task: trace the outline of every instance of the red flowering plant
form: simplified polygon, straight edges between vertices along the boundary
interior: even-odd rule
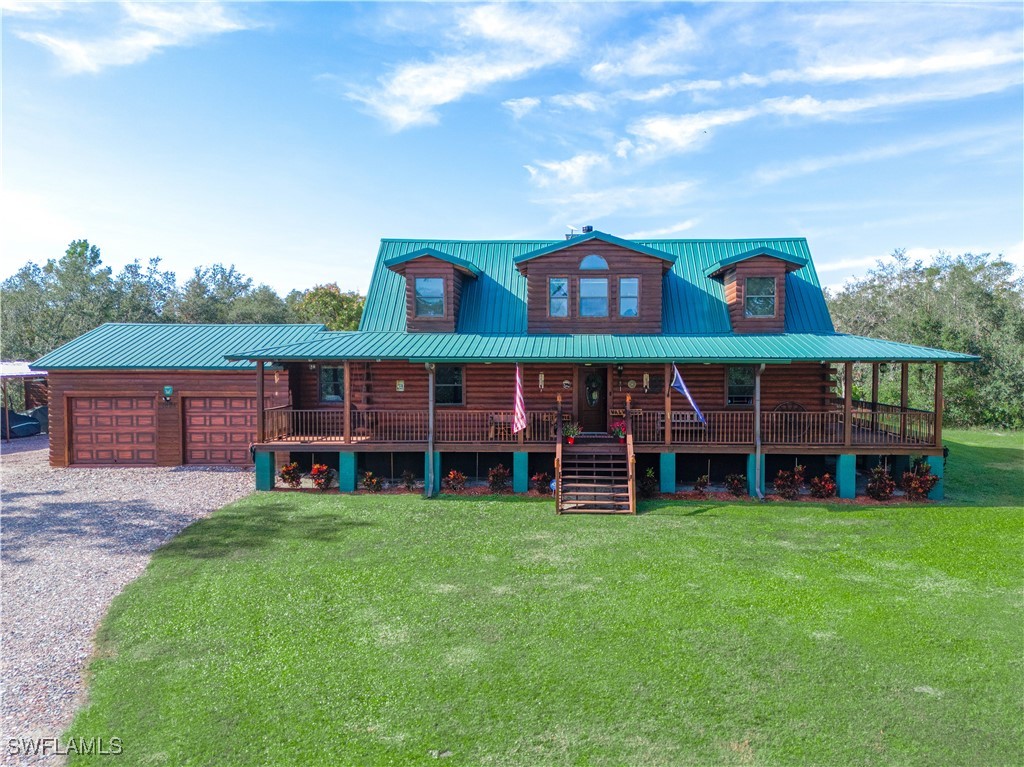
[[[467,479],[466,475],[453,468],[442,480],[443,487],[448,490],[454,493],[459,493],[464,489]]]
[[[302,475],[297,462],[291,462],[284,465],[279,472],[280,479],[287,485],[292,488],[298,488],[301,483]]]
[[[796,465],[792,471],[784,470],[779,470],[773,484],[776,493],[781,497],[788,500],[793,500],[797,498],[804,481],[804,467],[800,465]]]
[[[381,479],[373,474],[373,472],[368,471],[364,473],[362,481],[363,488],[372,493],[377,493],[382,491],[383,487],[383,483]]]
[[[837,490],[837,485],[835,480],[828,472],[818,477],[812,478],[809,482],[810,492],[813,497],[822,499],[835,497]]]
[[[871,475],[868,481],[866,489],[868,495],[873,499],[883,501],[891,498],[895,490],[895,482],[884,464],[878,464],[871,471]]]
[[[625,422],[623,419],[619,419],[612,422],[609,426],[609,433],[613,436],[620,438],[620,439],[625,437]]]
[[[905,493],[908,500],[918,501],[925,499],[938,482],[939,477],[931,473],[931,467],[926,461],[914,466],[912,471],[903,473],[901,482],[901,486]]]
[[[310,475],[316,488],[321,491],[326,491],[330,486],[333,475],[333,471],[325,464],[313,464]]]

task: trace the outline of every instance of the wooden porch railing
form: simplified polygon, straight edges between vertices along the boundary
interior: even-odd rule
[[[627,393],[624,418],[625,424],[626,455],[627,465],[628,489],[629,513],[636,514],[636,498],[637,494],[633,426],[632,428],[633,415],[631,407],[631,397]]]

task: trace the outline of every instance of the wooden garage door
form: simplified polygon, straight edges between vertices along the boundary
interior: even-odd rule
[[[184,403],[184,422],[185,462],[189,464],[214,465],[251,465],[249,446],[255,439],[256,419],[256,397],[221,396],[217,397],[188,397]]]
[[[71,463],[75,464],[98,465],[153,465],[156,461],[156,408],[154,398],[114,397],[74,397],[69,400],[72,417]]]

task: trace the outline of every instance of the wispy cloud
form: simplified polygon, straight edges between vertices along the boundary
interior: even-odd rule
[[[458,25],[453,35],[464,52],[439,55],[429,61],[418,61],[401,64],[371,87],[352,88],[347,95],[367,108],[397,131],[414,126],[435,124],[439,122],[438,107],[455,102],[470,94],[479,93],[498,83],[516,80],[540,69],[565,60],[576,48],[578,37],[574,32],[570,9],[562,6],[545,6],[526,8],[504,5],[486,5],[460,11]],[[505,105],[515,113],[531,103],[518,98]]]
[[[1004,126],[975,131],[961,131],[871,147],[856,151],[813,157],[805,157],[789,162],[763,166],[755,171],[754,178],[758,181],[769,184],[830,169],[901,157],[916,153],[960,145],[968,146],[1012,135],[1019,139],[1019,126]]]
[[[682,15],[660,21],[662,28],[650,35],[638,39],[623,47],[617,47],[603,59],[589,68],[588,74],[596,80],[605,80],[620,77],[637,77],[675,75],[688,71],[692,66],[688,60],[690,54],[699,47],[699,37]]]
[[[537,185],[541,187],[546,187],[556,184],[579,185],[583,183],[587,175],[592,169],[608,165],[608,160],[606,156],[598,153],[582,153],[563,161],[542,161],[535,164],[524,166]]]
[[[698,219],[692,218],[667,227],[633,232],[623,235],[627,239],[651,239],[680,234],[693,228],[699,223]]]
[[[203,40],[220,34],[248,29],[254,26],[218,3],[168,4],[125,2],[120,4],[121,16],[113,35],[88,39],[62,34],[38,31],[17,33],[19,37],[44,47],[56,57],[65,71],[72,74],[95,73],[112,66],[123,66],[142,62],[157,52],[170,47],[193,45]]]
[[[541,102],[539,98],[531,97],[524,97],[506,100],[501,104],[510,111],[515,119],[521,119],[539,106]]]
[[[679,208],[695,197],[698,183],[691,181],[680,181],[664,184],[642,185],[614,185],[586,190],[572,191],[533,201],[539,204],[551,208],[557,220],[570,219],[594,221],[602,217],[621,212],[638,213],[647,216],[659,216],[674,212],[678,213]]]

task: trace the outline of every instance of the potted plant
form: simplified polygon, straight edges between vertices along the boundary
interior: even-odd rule
[[[611,422],[609,429],[609,433],[613,436],[618,438],[620,442],[625,442],[625,421],[621,419]]]
[[[567,439],[568,444],[574,444],[575,439],[581,432],[581,426],[576,422],[566,422],[563,427],[563,432]]]

